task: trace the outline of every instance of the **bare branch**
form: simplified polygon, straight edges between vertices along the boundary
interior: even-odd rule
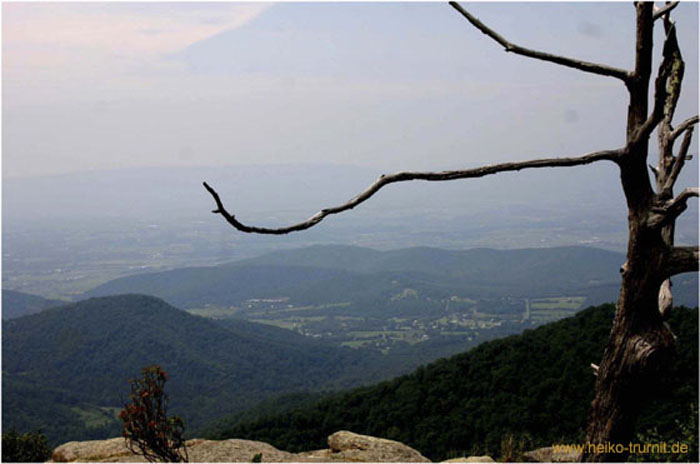
[[[686,272],[698,272],[698,265],[700,257],[700,254],[697,246],[687,246],[685,247],[674,247],[671,251],[668,260],[667,265],[664,270],[667,277]]]
[[[277,228],[251,227],[240,222],[226,210],[217,192],[205,182],[203,184],[206,189],[213,197],[217,207],[212,213],[220,214],[237,230],[248,233],[281,235],[310,228],[322,221],[326,216],[340,213],[352,209],[369,199],[382,188],[393,183],[417,180],[434,181],[446,181],[470,178],[477,178],[502,172],[519,171],[523,169],[553,167],[564,167],[584,165],[603,160],[616,161],[622,156],[623,150],[607,150],[590,153],[579,157],[553,158],[538,159],[520,162],[511,162],[485,166],[471,169],[436,172],[401,172],[389,175],[383,175],[361,193],[342,205],[324,209],[315,214],[305,221],[287,227]]]
[[[689,187],[684,190],[675,198],[671,201],[667,208],[671,209],[678,208],[678,205],[687,204],[688,199],[692,197],[698,197],[700,194],[700,189],[697,187]]]
[[[636,17],[635,63],[629,79],[625,83],[628,90],[630,99],[628,108],[626,136],[628,142],[632,142],[640,128],[649,117],[648,110],[648,87],[651,76],[653,52],[653,33],[654,23],[652,18],[653,14],[653,4],[649,2],[635,2]],[[633,197],[639,197],[642,203],[651,190],[644,187],[645,192],[625,192],[628,202]],[[648,153],[647,146],[645,145],[629,152],[645,159]]]
[[[652,213],[647,221],[647,225],[652,228],[661,227],[670,223],[676,219],[681,213],[687,209],[687,201],[692,197],[698,197],[700,193],[700,190],[697,186],[692,188],[687,188],[675,198],[667,202],[663,205],[652,209]]]
[[[676,127],[671,133],[670,136],[671,140],[675,140],[677,138],[685,131],[692,126],[698,123],[699,119],[698,115],[692,117],[687,119]]]
[[[685,66],[677,39],[675,23],[670,19],[670,15],[664,18],[664,27],[666,34],[666,38],[664,44],[663,54],[671,63],[671,67],[666,85],[667,93],[667,97],[664,112],[665,119],[670,124],[673,118],[681,92],[681,89]]]
[[[631,144],[636,144],[646,140],[659,123],[666,117],[671,119],[680,93],[680,89],[684,68],[684,64],[679,51],[674,27],[672,23],[667,31],[666,39],[664,43],[663,56],[655,82],[654,105],[652,112],[641,126],[637,128],[630,141]]]
[[[653,20],[656,20],[662,17],[674,9],[679,3],[679,1],[675,1],[673,2],[668,3],[663,7],[655,10],[653,14]]]
[[[630,73],[625,70],[600,64],[583,61],[529,49],[520,46],[512,43],[485,25],[478,19],[462,8],[457,2],[452,1],[448,3],[469,21],[473,25],[483,33],[490,37],[504,47],[506,52],[512,52],[524,56],[554,63],[564,66],[595,74],[617,78],[627,83],[630,78]]]
[[[674,162],[671,172],[667,178],[662,192],[660,192],[661,195],[668,194],[670,197],[670,193],[682,169],[687,158],[687,154],[689,149],[693,133],[693,127],[691,126],[686,132],[677,157]]]
[[[653,44],[653,2],[635,2],[637,20],[635,48],[635,66],[632,75],[642,87],[646,87],[648,80],[651,75]]]
[[[664,16],[663,23],[667,37],[664,46],[664,56],[672,56],[672,66],[667,82],[668,95],[664,107],[664,116],[658,128],[659,154],[659,174],[656,178],[658,195],[664,199],[671,198],[673,194],[671,188],[666,185],[673,186],[673,180],[669,185],[669,179],[678,158],[673,156],[673,149],[674,141],[670,135],[673,130],[672,124],[681,90],[685,66],[677,40],[675,25],[668,14]],[[683,157],[680,166],[686,161]]]

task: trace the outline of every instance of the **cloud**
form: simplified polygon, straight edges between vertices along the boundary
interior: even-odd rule
[[[221,32],[248,24],[261,14],[270,5],[259,3],[246,4],[204,3],[11,3],[3,5],[3,73],[27,75],[40,70],[62,71],[78,65],[81,73],[92,68],[105,68],[112,72],[125,66],[163,59],[192,44],[211,37]]]

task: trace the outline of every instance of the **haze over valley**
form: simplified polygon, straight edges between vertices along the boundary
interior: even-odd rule
[[[508,249],[582,245],[624,252],[626,236],[625,209],[614,166],[609,165],[505,174],[490,178],[442,183],[417,182],[389,187],[382,194],[348,214],[337,216],[304,233],[280,238],[236,234],[220,218],[211,214],[214,204],[200,182],[205,181],[218,188],[227,205],[244,221],[276,226],[307,218],[320,209],[347,201],[376,179],[384,171],[345,165],[249,165],[211,168],[142,168],[4,180],[3,187],[3,288],[68,300],[114,278],[138,273],[192,266],[209,266],[252,257],[278,249],[289,249],[316,244],[345,244],[385,250],[422,246],[461,250],[480,247]],[[677,225],[677,242],[688,244],[697,243],[697,205],[692,204]],[[697,180],[697,172],[682,181],[690,185]]]

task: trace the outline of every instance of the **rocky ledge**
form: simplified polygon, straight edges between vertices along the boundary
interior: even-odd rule
[[[414,449],[396,441],[357,434],[347,431],[340,431],[328,436],[328,449],[296,453],[282,451],[264,442],[236,439],[216,441],[212,440],[194,439],[187,441],[189,462],[252,462],[257,456],[261,462],[431,462]],[[51,462],[147,462],[142,456],[133,454],[126,446],[123,438],[65,443],[54,450]],[[495,462],[488,456],[474,456],[454,459],[445,462]]]
[[[187,441],[189,462],[250,462],[259,457],[261,462],[427,462],[431,462],[416,450],[397,441],[356,434],[348,431],[340,431],[328,436],[329,449],[292,453],[280,450],[267,443],[249,440],[233,439],[217,441],[213,440],[195,439]],[[123,438],[65,443],[54,450],[51,462],[147,462],[142,456],[133,454],[126,446]],[[538,449],[524,453],[522,457],[525,462],[573,462],[581,459],[578,453],[561,453],[549,447]],[[495,462],[490,456],[472,456],[450,459],[444,463],[484,463]]]
[[[339,431],[328,437],[329,449],[305,452],[296,454],[282,451],[266,443],[248,440],[232,439],[218,441],[198,439],[187,440],[189,462],[251,462],[258,454],[261,462],[422,462],[431,462],[417,451],[399,442],[357,434],[346,431]],[[52,462],[146,462],[142,456],[131,453],[127,448],[123,437],[105,440],[70,442],[62,445],[53,450]]]

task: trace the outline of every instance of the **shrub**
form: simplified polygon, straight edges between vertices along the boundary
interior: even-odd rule
[[[47,438],[40,431],[27,433],[20,435],[13,429],[2,435],[2,462],[43,462],[47,460],[51,457],[51,448],[49,448]]]
[[[524,462],[523,453],[534,446],[532,438],[528,433],[524,434],[517,437],[511,433],[508,433],[501,441],[501,453],[499,462]]]
[[[164,385],[167,379],[167,374],[158,366],[148,366],[142,370],[142,378],[129,380],[131,388],[130,402],[126,404],[120,414],[123,425],[123,434],[127,446],[133,453],[142,455],[150,462],[160,461],[169,462],[188,462],[188,457],[184,437],[184,422],[179,416],[167,417],[167,406],[168,398],[164,391]]]
[[[652,447],[652,452],[643,454],[631,454],[628,461],[637,462],[698,462],[698,404],[692,403],[689,408],[689,412],[682,421],[676,420],[675,428],[665,433],[660,433],[654,428],[641,433],[637,434],[637,442],[641,444],[658,445],[666,444],[667,448],[665,452],[661,450],[657,451]],[[673,450],[672,445],[674,445],[683,445],[683,450]]]

